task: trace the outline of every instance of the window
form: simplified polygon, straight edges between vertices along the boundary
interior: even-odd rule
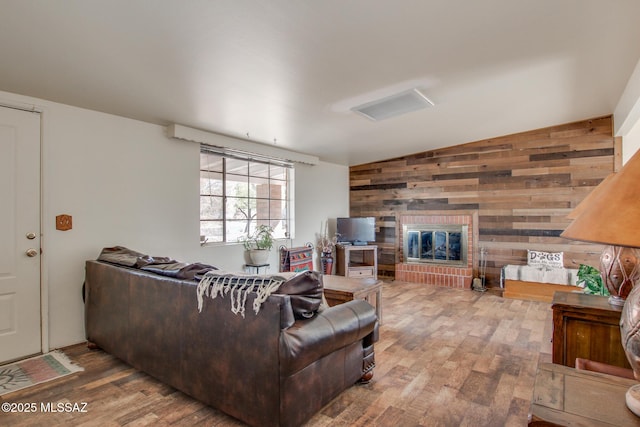
[[[290,164],[274,160],[249,158],[216,152],[208,146],[202,145],[200,157],[200,234],[210,243],[237,242],[239,238],[253,231],[259,225],[265,224],[274,228],[274,238],[288,238],[290,233],[290,217],[291,201],[289,196],[293,174],[293,170]]]

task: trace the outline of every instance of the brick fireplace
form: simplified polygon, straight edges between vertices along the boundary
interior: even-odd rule
[[[398,245],[399,261],[395,266],[395,280],[421,283],[456,288],[470,288],[474,274],[476,262],[477,238],[477,212],[453,215],[429,214],[412,215],[404,214],[399,216],[397,235],[399,239]],[[431,230],[435,231],[433,235],[434,242],[437,236],[444,236],[451,231],[458,237],[457,227],[464,232],[463,250],[466,258],[453,263],[444,256],[428,256],[429,259],[417,259],[415,248],[408,246],[409,242],[405,241],[408,231],[412,230],[409,235],[415,236],[415,232],[421,233],[431,241]]]

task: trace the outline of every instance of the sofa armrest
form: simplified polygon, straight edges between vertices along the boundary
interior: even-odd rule
[[[370,342],[377,340],[377,333],[378,323],[374,308],[364,300],[355,300],[328,308],[317,314],[314,318],[307,320],[299,320],[289,329],[282,331],[280,338],[280,357],[282,374],[292,374],[307,366],[311,363],[336,350],[368,337]]]

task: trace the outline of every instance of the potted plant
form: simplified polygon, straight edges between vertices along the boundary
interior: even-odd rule
[[[268,258],[270,249],[272,249],[274,241],[273,233],[274,231],[272,227],[262,224],[264,225],[258,225],[256,229],[250,234],[241,239],[245,249],[248,251],[252,263],[258,265],[265,264]]]
[[[609,292],[604,284],[599,270],[591,266],[582,264],[579,267],[577,275],[578,276],[577,285],[580,287],[584,288],[584,293],[589,294],[605,296],[609,296]]]

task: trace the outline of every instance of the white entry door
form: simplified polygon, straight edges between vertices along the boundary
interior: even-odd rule
[[[0,363],[20,358],[41,352],[41,343],[40,230],[40,114],[0,106]]]

